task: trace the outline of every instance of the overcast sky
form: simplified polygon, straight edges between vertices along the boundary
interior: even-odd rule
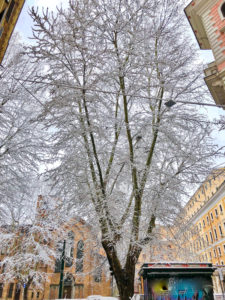
[[[38,5],[39,9],[46,8],[48,7],[51,10],[55,10],[56,6],[60,6],[63,2],[65,7],[67,2],[67,0],[61,1],[63,0],[26,0],[24,6],[24,7],[21,13],[16,26],[16,30],[20,32],[21,36],[28,42],[28,38],[32,36],[32,21],[28,13],[29,8],[33,6],[37,7]],[[221,115],[225,118],[225,110],[217,108],[217,107],[214,108],[204,107],[204,112],[210,116],[208,117],[212,120],[220,115]],[[204,64],[211,62],[214,60],[213,56],[211,51],[203,50],[202,49],[199,53],[200,58]],[[225,144],[225,132],[220,132],[216,131],[214,135],[216,141],[220,146],[224,146]],[[190,37],[194,39],[195,40],[194,34],[193,33],[191,29],[190,30]],[[225,159],[221,162],[225,163]],[[184,13],[184,17],[185,19],[185,15]]]

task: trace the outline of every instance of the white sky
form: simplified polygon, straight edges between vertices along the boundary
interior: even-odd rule
[[[40,10],[47,7],[51,10],[55,10],[56,6],[60,6],[62,2],[65,7],[69,1],[65,0],[26,0],[23,9],[19,18],[16,26],[16,30],[20,32],[21,36],[28,42],[28,38],[32,36],[32,21],[28,13],[29,8],[33,6],[37,7],[38,6]],[[220,115],[221,115],[225,118],[225,110],[216,107],[214,108],[208,107],[204,107],[203,109],[205,113],[209,116],[210,120],[212,120]],[[203,64],[206,64],[214,60],[213,54],[212,56],[212,51],[202,50],[198,52]],[[221,132],[215,131],[214,136],[216,143],[221,146],[225,146],[225,131]],[[190,37],[194,39],[197,42],[191,29],[190,30]],[[225,163],[225,158],[217,163]],[[185,13],[184,16],[185,19]]]

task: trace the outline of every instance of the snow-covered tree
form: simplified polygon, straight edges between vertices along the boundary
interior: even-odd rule
[[[7,220],[18,222],[15,216],[21,218],[28,201],[32,198],[34,181],[36,187],[37,183],[36,178],[39,167],[37,163],[41,158],[40,154],[43,153],[43,139],[41,136],[41,129],[38,124],[34,122],[35,118],[40,110],[40,103],[35,98],[36,92],[32,83],[25,82],[26,79],[32,79],[38,67],[31,64],[30,60],[24,53],[23,45],[20,40],[19,36],[15,34],[12,39],[2,65],[0,67],[0,162],[0,223],[6,224]],[[21,205],[16,205],[19,201]]]
[[[1,268],[3,272],[0,275],[1,282],[16,281],[20,287],[26,286],[24,290],[24,296],[25,300],[27,296],[27,291],[31,283],[37,285],[41,285],[46,275],[43,268],[39,268],[41,263],[45,266],[54,263],[55,246],[50,243],[53,233],[56,237],[58,231],[60,218],[57,218],[50,213],[44,218],[38,218],[36,214],[36,195],[39,187],[38,178],[38,172],[40,165],[46,146],[40,125],[35,121],[37,116],[40,112],[40,104],[39,99],[38,86],[25,80],[31,80],[40,66],[32,64],[29,57],[24,52],[24,47],[17,33],[13,36],[4,60],[0,68],[0,186],[0,235],[1,239],[0,252],[4,253],[4,257],[1,260]]]
[[[37,207],[33,206],[33,212],[28,206],[25,213],[26,215],[26,223],[24,223],[24,218],[17,217],[18,222],[15,224],[12,219],[12,224],[8,224],[0,226],[0,240],[1,238],[0,252],[2,256],[0,264],[1,271],[0,278],[0,282],[15,282],[17,285],[17,289],[23,290],[23,298],[26,300],[28,290],[31,286],[36,289],[42,289],[47,278],[48,278],[48,269],[54,269],[55,262],[58,257],[57,245],[58,241],[66,237],[67,232],[62,222],[59,222],[62,213],[61,208],[54,199],[39,196]]]
[[[208,173],[212,155],[218,153],[210,138],[211,127],[193,105],[185,105],[180,102],[202,102],[207,97],[201,77],[202,71],[196,60],[196,51],[192,46],[186,33],[186,22],[183,12],[182,1],[156,0],[84,0],[80,1],[69,0],[69,10],[59,8],[57,14],[52,14],[47,11],[40,14],[34,8],[31,13],[35,23],[34,30],[35,45],[30,46],[29,54],[36,62],[45,64],[45,68],[36,76],[36,83],[42,83],[47,98],[40,119],[52,135],[52,160],[58,163],[51,166],[48,172],[56,194],[66,200],[70,206],[70,212],[78,214],[101,231],[101,241],[114,274],[121,299],[128,300],[134,291],[135,265],[143,248],[151,242],[157,222],[162,225],[172,224],[174,219],[179,212],[189,187],[198,182]],[[164,105],[169,100],[178,103],[170,109]]]

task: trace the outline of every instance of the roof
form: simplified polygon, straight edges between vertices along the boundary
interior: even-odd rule
[[[148,278],[162,276],[167,277],[172,275],[175,276],[179,275],[184,276],[191,275],[191,276],[195,275],[197,276],[201,275],[202,276],[206,275],[207,276],[212,275],[216,268],[211,265],[213,264],[209,263],[198,263],[176,262],[168,262],[160,263],[156,262],[156,263],[152,262],[154,263],[147,263],[143,264],[139,273],[139,275],[145,278]]]

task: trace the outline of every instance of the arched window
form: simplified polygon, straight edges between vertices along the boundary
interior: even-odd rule
[[[221,11],[224,18],[225,18],[225,2],[224,2],[221,7]]]
[[[63,249],[63,240],[59,241],[58,242],[56,248],[56,254],[57,254],[55,262],[55,268],[54,272],[57,273],[59,273],[61,268],[61,264]]]
[[[76,272],[83,272],[83,264],[84,248],[84,244],[82,240],[80,240],[77,244],[76,262]]]
[[[97,282],[101,282],[102,278],[102,268],[101,267],[97,267],[94,273],[94,281]]]
[[[66,263],[66,267],[71,267],[73,263],[74,244],[74,233],[75,232],[71,231],[68,233],[68,237],[66,241],[66,249],[65,253]]]

